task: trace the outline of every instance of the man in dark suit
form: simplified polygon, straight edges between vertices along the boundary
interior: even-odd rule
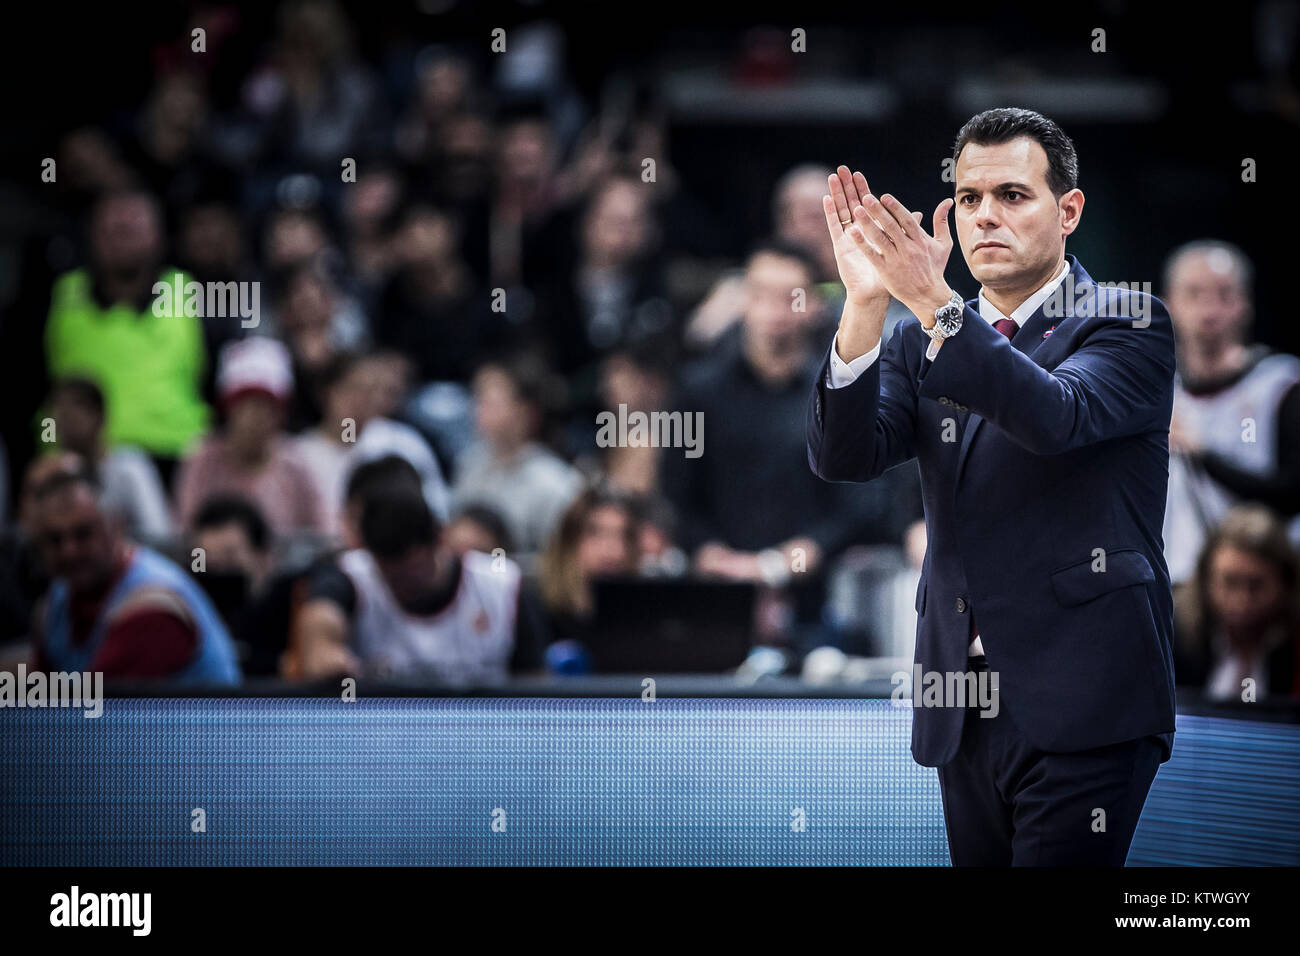
[[[912,752],[919,764],[938,767],[951,855],[956,865],[1122,865],[1157,766],[1169,757],[1175,723],[1172,663],[1172,600],[1161,535],[1168,472],[1168,439],[1175,359],[1171,322],[1163,304],[1145,293],[1096,284],[1064,244],[1079,224],[1084,203],[1073,144],[1055,123],[1031,110],[997,109],[974,116],[959,132],[954,150],[956,223],[963,254],[982,291],[964,304],[943,279],[952,244],[946,198],[934,211],[932,237],[895,197],[872,195],[864,177],[841,166],[823,203],[847,297],[839,328],[810,396],[807,423],[809,465],[824,480],[862,482],[916,456],[922,477],[928,545],[916,601],[919,618],[916,651]],[[881,330],[891,294],[912,312],[882,349]],[[998,706],[976,709],[960,692],[991,677]]]

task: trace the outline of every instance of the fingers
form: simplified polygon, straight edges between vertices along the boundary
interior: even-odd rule
[[[870,189],[864,175],[858,171],[853,174],[853,181],[856,187],[860,205],[863,198],[870,194]]]
[[[951,244],[952,240],[948,220],[948,214],[955,202],[950,198],[942,201],[936,209],[933,218],[933,234],[935,239]]]
[[[862,202],[862,195],[859,190],[854,176],[846,166],[842,165],[837,168],[837,175],[840,179],[850,211]]]
[[[849,234],[865,252],[869,252],[874,256],[881,256],[887,247],[891,246],[891,240],[881,229],[864,207],[859,206],[854,212],[854,224],[846,230]],[[873,198],[868,200],[875,202]]]
[[[866,209],[872,219],[878,223],[878,227],[889,240],[897,245],[907,241],[908,237],[895,212],[881,200],[868,196],[865,203]],[[904,213],[903,218],[914,228],[916,227],[910,215]],[[903,208],[895,199],[894,204],[898,210]],[[873,235],[869,230],[865,230],[869,236]],[[885,199],[893,198],[886,195]]]
[[[837,173],[828,177],[828,183],[830,195],[834,204],[838,222],[842,224],[850,219],[853,206],[849,204],[845,188],[845,181]]]
[[[840,221],[836,208],[835,201],[828,195],[823,197],[823,206],[829,232],[833,242],[837,240],[844,233],[845,228]]]
[[[916,224],[911,213],[903,204],[890,194],[885,194],[880,200],[881,205],[888,211],[902,233],[910,239],[917,239],[921,231],[916,228]],[[888,229],[888,223],[881,224]]]

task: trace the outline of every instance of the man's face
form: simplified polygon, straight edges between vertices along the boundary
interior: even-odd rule
[[[1166,300],[1176,332],[1182,339],[1212,346],[1225,346],[1241,340],[1250,316],[1251,304],[1236,267],[1230,256],[1221,249],[1184,254],[1172,270]]]
[[[94,451],[103,423],[102,415],[89,404],[78,399],[70,390],[60,390],[55,393],[52,404],[53,417],[57,425],[61,445],[71,450],[88,456]]]
[[[440,569],[437,546],[415,546],[399,558],[376,558],[379,569],[394,598],[405,610],[418,612],[426,602],[429,595],[436,590],[440,582]]]
[[[1057,199],[1047,185],[1048,161],[1043,147],[1030,137],[1022,137],[997,145],[966,144],[956,163],[955,211],[958,240],[973,277],[988,289],[1015,288],[1048,272],[1060,261],[1064,251],[1064,237],[1075,229],[1082,207],[1082,193],[1076,189]]]
[[[153,265],[160,257],[162,241],[161,227],[153,206],[146,198],[139,196],[125,196],[106,201],[97,208],[91,230],[92,255],[98,268],[113,274],[133,273]]]
[[[1226,627],[1232,630],[1248,630],[1260,628],[1275,614],[1281,602],[1283,588],[1279,575],[1269,563],[1258,556],[1229,545],[1217,549],[1209,564],[1208,583],[1208,594],[1214,609]]]
[[[47,569],[52,576],[65,579],[74,594],[92,592],[106,586],[113,574],[120,540],[116,526],[102,511],[91,488],[75,483],[45,496],[36,503],[35,537]]]
[[[268,557],[254,546],[244,526],[236,520],[227,524],[212,526],[197,531],[194,537],[194,546],[203,549],[206,569],[212,572],[245,574],[255,589],[259,586],[268,567]]]
[[[813,322],[817,309],[812,277],[800,261],[763,251],[752,258],[746,272],[745,281],[748,303],[743,319],[746,333],[774,348],[798,347],[801,336]],[[795,311],[794,289],[802,289],[805,294],[804,311]]]

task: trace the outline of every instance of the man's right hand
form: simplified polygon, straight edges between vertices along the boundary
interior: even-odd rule
[[[849,231],[855,219],[868,216],[861,200],[871,192],[864,175],[841,165],[835,174],[828,177],[829,195],[823,197],[823,207],[835,254],[840,278],[846,292],[846,300],[835,344],[836,352],[846,363],[867,353],[880,342],[890,296],[881,278],[860,244]],[[919,222],[921,214],[913,213]]]

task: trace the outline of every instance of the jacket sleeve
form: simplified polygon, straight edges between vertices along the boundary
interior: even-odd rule
[[[918,386],[915,370],[922,356],[910,354],[904,331],[917,323],[913,317],[900,321],[881,356],[848,385],[831,390],[826,384],[830,360],[829,348],[814,383],[807,410],[806,425],[809,465],[815,474],[827,481],[870,481],[892,467],[913,458]]]
[[[1097,319],[1096,327],[1073,353],[1050,373],[1011,345],[1010,341],[967,306],[961,331],[945,341],[920,383],[919,394],[926,399],[947,398],[969,407],[1033,454],[1052,455],[1102,441],[1167,428],[1171,417],[1175,357],[1172,327],[1167,310],[1158,299],[1151,298],[1148,324],[1120,316]]]

